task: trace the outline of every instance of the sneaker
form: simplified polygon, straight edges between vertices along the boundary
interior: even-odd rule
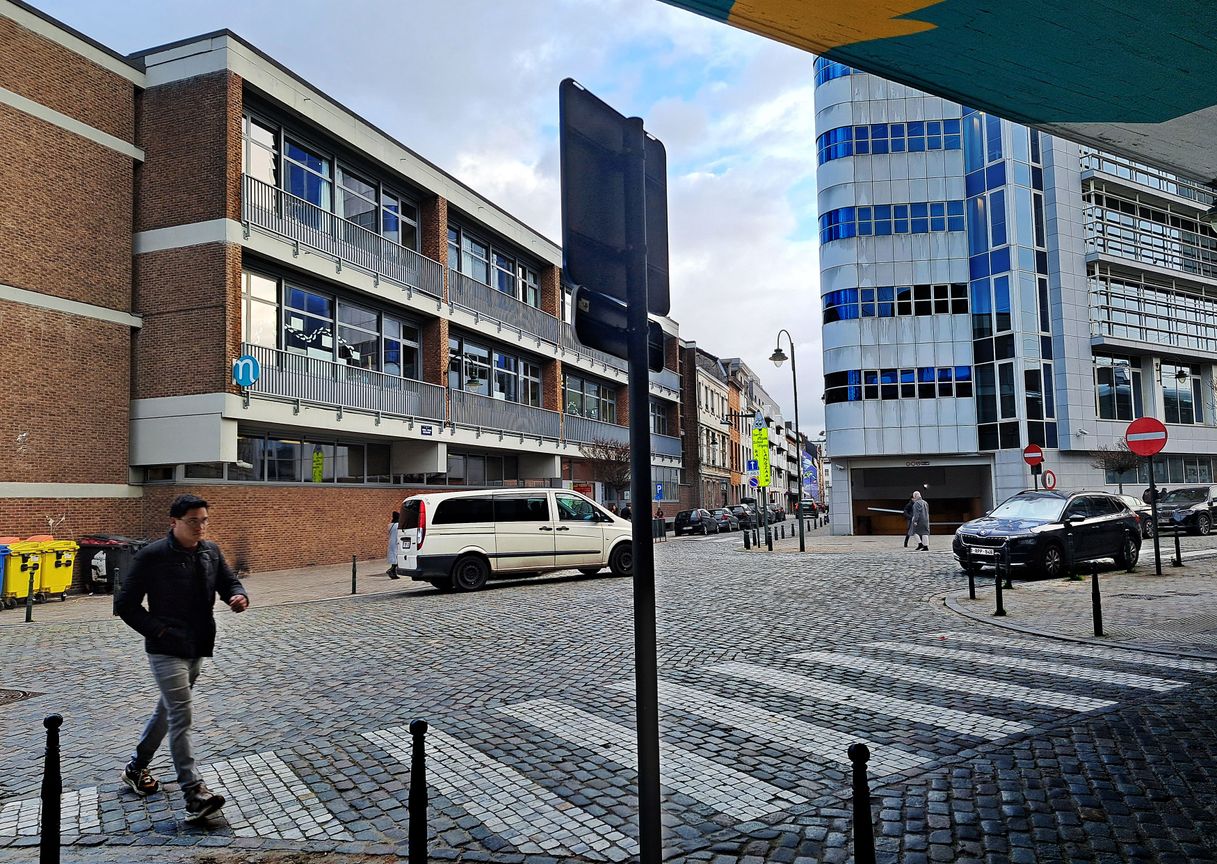
[[[129,763],[124,769],[121,775],[123,782],[137,794],[141,796],[147,796],[160,791],[160,782],[150,774],[146,768],[136,768],[134,763]]]
[[[192,823],[204,820],[218,812],[225,805],[225,798],[221,795],[211,792],[204,784],[200,783],[184,792],[186,804],[186,822]]]

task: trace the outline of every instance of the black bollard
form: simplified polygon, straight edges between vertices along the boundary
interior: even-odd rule
[[[1176,567],[1180,567],[1184,566],[1182,560],[1180,542],[1180,531],[1176,528],[1174,535],[1175,556],[1172,562],[1172,566]]]
[[[1091,576],[1092,588],[1091,594],[1092,598],[1092,612],[1094,635],[1097,637],[1103,637],[1103,631],[1100,590],[1098,579],[1098,567],[1097,563],[1092,562]]]
[[[785,539],[785,527],[783,523],[780,528],[781,534],[781,539]]]
[[[43,724],[46,729],[46,746],[44,772],[41,793],[41,828],[39,864],[58,864],[60,857],[60,839],[62,780],[60,769],[60,754],[59,729],[63,721],[61,715],[51,714],[44,719]]]
[[[413,738],[410,787],[408,799],[409,824],[408,831],[408,856],[410,864],[424,864],[427,860],[427,820],[428,798],[425,758],[425,737],[428,727],[426,721],[419,719],[411,722],[409,728]]]
[[[1074,564],[1075,559],[1074,552],[1074,543],[1072,530],[1066,531],[1066,551],[1067,557],[1066,566],[1068,570],[1068,578],[1072,581],[1078,581],[1082,578],[1077,574]]]
[[[975,579],[975,567],[972,565],[967,565],[966,568],[968,577],[969,589],[969,599],[976,600]]]
[[[357,593],[357,579],[356,560],[356,556],[352,554],[351,575],[351,594],[353,595]]]
[[[994,614],[995,617],[1003,617],[1007,614],[1003,606],[1001,565],[999,562],[995,576],[995,585],[996,607]]]
[[[751,546],[751,533],[746,527],[743,532],[744,540],[744,546],[745,550],[750,550]]]
[[[36,565],[32,563],[30,555],[22,555],[21,558],[23,569],[29,569],[28,592],[26,597],[25,612],[25,623],[31,623],[33,619],[33,608],[35,589],[35,573]],[[37,561],[39,556],[36,552],[32,557],[32,561]]]
[[[866,767],[870,752],[864,743],[855,743],[848,748],[848,756],[852,763],[854,850],[854,864],[875,864],[876,859],[873,820],[870,805],[870,798]]]

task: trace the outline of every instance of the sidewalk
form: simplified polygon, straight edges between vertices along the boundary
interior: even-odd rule
[[[253,607],[259,608],[346,597],[351,595],[351,563],[342,563],[243,575],[242,581],[250,595]],[[109,594],[69,594],[66,603],[55,600],[33,604],[33,623],[77,623],[104,620],[111,617],[113,596]],[[404,578],[392,580],[385,574],[386,564],[383,558],[357,562],[356,585],[358,595],[393,593],[432,589],[429,585]],[[25,624],[25,605],[19,605],[13,610],[0,610],[0,627]]]
[[[996,606],[993,574],[987,571],[976,580],[977,600],[970,600],[964,576],[965,586],[946,595],[943,602],[954,612],[980,622],[1024,633],[1085,642],[1217,659],[1217,557],[1185,556],[1185,568],[1172,568],[1164,561],[1163,576],[1155,575],[1152,559],[1142,562],[1133,573],[1113,569],[1099,574],[1103,636],[1095,637],[1093,628],[1091,576],[1075,581],[1062,579],[1034,582],[1014,581],[1015,588],[1002,591],[1006,617],[993,616]]]

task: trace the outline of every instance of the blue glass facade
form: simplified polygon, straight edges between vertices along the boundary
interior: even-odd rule
[[[819,217],[821,243],[857,236],[884,236],[896,234],[920,234],[950,231],[963,231],[965,227],[963,200],[839,208],[826,212]]]
[[[821,134],[817,139],[817,164],[822,164],[833,159],[856,155],[955,150],[961,149],[961,121],[957,119],[947,119],[839,127]]]
[[[851,75],[853,70],[848,66],[823,58],[816,58],[814,66],[815,85],[819,86],[827,81],[846,76]]]

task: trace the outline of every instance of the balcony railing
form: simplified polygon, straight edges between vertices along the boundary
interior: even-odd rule
[[[358,409],[386,414],[443,422],[445,416],[443,387],[333,361],[251,344],[243,344],[243,352],[256,357],[262,369],[259,379],[249,388],[251,392],[296,400],[319,405]]]
[[[610,441],[616,443],[629,444],[629,428],[606,422],[571,414],[565,414],[563,418],[564,434],[567,441],[582,443],[592,443],[600,441]]]
[[[625,360],[596,349],[586,346],[579,342],[571,325],[565,322],[561,322],[561,345],[566,349],[590,358],[607,366],[623,371],[628,369],[628,365]]]
[[[666,389],[679,393],[680,387],[679,377],[677,373],[666,368],[657,373],[651,373],[650,378],[650,382]]]
[[[681,438],[653,433],[651,435],[651,449],[653,454],[658,455],[678,458],[682,456],[682,443]]]
[[[557,412],[462,391],[451,391],[451,422],[461,426],[504,431],[559,440],[561,436],[560,416]]]
[[[442,265],[412,250],[314,204],[248,175],[243,175],[243,217],[247,222],[360,269],[437,298],[442,297]]]
[[[463,307],[484,316],[504,323],[516,329],[533,335],[554,344],[559,342],[559,319],[516,298],[450,269],[449,274],[449,300],[451,304]]]

